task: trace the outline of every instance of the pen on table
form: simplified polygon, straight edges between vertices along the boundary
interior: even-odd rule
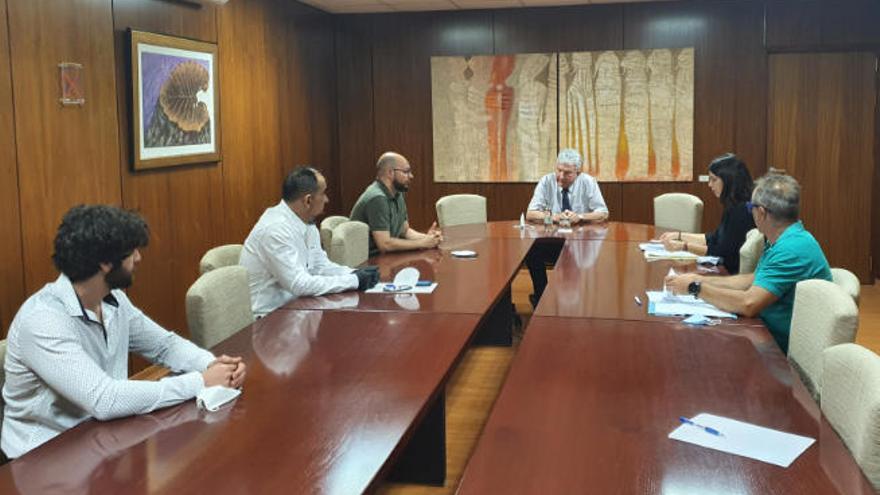
[[[639,306],[642,306],[642,302],[640,298],[638,296],[634,296],[635,303]]]
[[[689,419],[683,416],[679,417],[680,422],[699,428],[703,430],[707,433],[717,436],[721,437],[725,436],[721,432],[713,428],[696,423]]]

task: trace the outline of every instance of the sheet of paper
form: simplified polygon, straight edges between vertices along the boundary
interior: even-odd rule
[[[688,316],[697,314],[709,317],[722,318],[737,318],[735,314],[723,311],[708,303],[700,299],[695,298],[691,295],[674,295],[660,291],[647,291],[648,301],[648,314],[658,316]]]
[[[389,282],[380,282],[372,288],[365,291],[367,293],[401,294],[429,294],[433,292],[439,284],[435,282],[428,286],[413,286],[406,290],[402,290],[386,291],[385,288],[388,285],[395,285]]]
[[[643,254],[648,261],[659,260],[696,260],[699,258],[696,254],[685,251],[668,251],[664,250],[645,250]]]
[[[690,419],[694,422],[718,430],[723,436],[713,435],[696,426],[683,424],[669,434],[669,438],[740,456],[758,460],[783,467],[787,467],[811,445],[815,442],[815,439],[783,432],[707,413],[701,413]]]
[[[639,243],[639,249],[643,251],[665,251],[665,248],[662,242],[651,241],[646,243]]]
[[[697,259],[697,263],[702,264],[714,265],[718,265],[721,259],[720,257],[714,256],[699,256]]]

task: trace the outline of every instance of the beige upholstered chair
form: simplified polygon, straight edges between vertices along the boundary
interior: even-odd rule
[[[753,273],[756,269],[758,262],[763,254],[765,239],[764,235],[759,232],[757,228],[750,230],[747,234],[744,242],[740,249],[740,257],[739,274]]]
[[[834,283],[838,285],[842,289],[853,298],[854,302],[859,305],[860,291],[861,286],[860,281],[857,276],[848,270],[841,268],[832,268],[831,271]]]
[[[357,221],[348,221],[339,225],[333,230],[331,244],[328,256],[330,260],[341,265],[352,267],[357,267],[366,261],[369,256],[369,228],[367,224]]]
[[[349,218],[344,216],[328,216],[320,223],[320,231],[321,245],[324,250],[329,253],[332,241],[332,232],[337,226],[349,220]]]
[[[837,432],[875,489],[880,490],[880,385],[880,358],[875,353],[856,344],[843,344],[826,349],[823,354],[824,366],[821,405],[822,412]]]
[[[456,225],[486,223],[487,221],[487,205],[486,198],[480,195],[468,194],[456,194],[442,197],[436,203],[436,209],[439,226],[443,228]]]
[[[852,298],[835,284],[824,280],[803,280],[797,284],[794,301],[789,342],[789,359],[802,375],[806,386],[815,397],[821,396],[822,352],[826,349],[835,345],[854,342],[858,325],[858,310]]]
[[[249,291],[247,270],[243,266],[233,265],[219,268],[203,274],[189,289],[186,295],[186,314],[192,341],[204,348],[210,348],[254,321]]]
[[[656,227],[670,229],[685,232],[701,232],[703,205],[702,200],[696,196],[684,193],[666,193],[654,198],[654,222]]]
[[[200,274],[204,274],[212,270],[226,266],[234,265],[238,264],[241,251],[243,247],[241,244],[229,244],[213,248],[207,251],[200,261]]]

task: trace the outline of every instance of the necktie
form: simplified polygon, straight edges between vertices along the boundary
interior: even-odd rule
[[[569,196],[569,191],[567,188],[563,188],[565,189],[562,189],[562,210],[564,211],[568,210],[572,210],[570,201]]]

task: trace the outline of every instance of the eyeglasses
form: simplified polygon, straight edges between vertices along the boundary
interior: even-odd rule
[[[392,169],[396,172],[400,172],[404,174],[405,175],[411,176],[413,175],[411,169]]]
[[[767,211],[769,212],[770,211],[766,206],[756,203],[749,201],[750,202],[746,202],[746,207],[749,214],[751,214],[754,208],[759,207],[764,208],[766,212]]]
[[[388,284],[384,284],[383,288],[383,292],[400,292],[409,291],[414,288],[410,285],[402,285]]]

